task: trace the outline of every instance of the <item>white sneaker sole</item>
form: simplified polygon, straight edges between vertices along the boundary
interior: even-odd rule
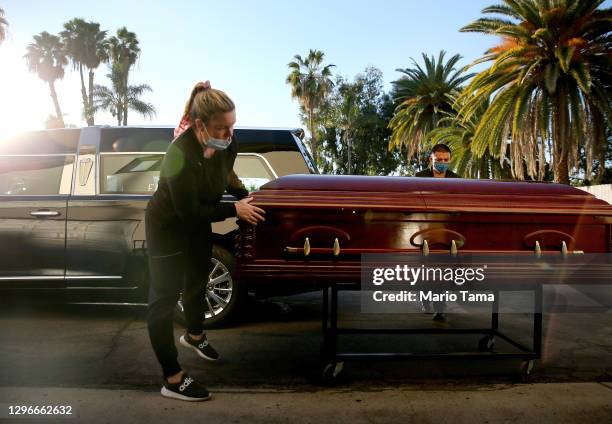
[[[212,361],[217,361],[218,358],[212,358],[208,356],[207,356],[197,348],[190,344],[185,340],[184,335],[182,335],[179,340],[180,344],[184,346],[185,347],[193,349],[199,356],[207,360]]]
[[[161,390],[161,394],[163,397],[175,399],[179,400],[195,402],[200,401],[205,401],[211,399],[212,395],[210,393],[207,397],[201,398],[188,397],[172,391],[167,389],[164,385]]]

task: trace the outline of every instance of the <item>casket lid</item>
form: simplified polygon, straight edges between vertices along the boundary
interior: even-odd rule
[[[343,191],[366,192],[418,192],[422,194],[437,193],[461,194],[506,195],[562,196],[564,195],[586,197],[593,197],[592,195],[582,190],[566,185],[547,182],[474,180],[457,178],[429,178],[407,177],[368,176],[313,175],[287,175],[269,182],[262,186],[261,190]]]

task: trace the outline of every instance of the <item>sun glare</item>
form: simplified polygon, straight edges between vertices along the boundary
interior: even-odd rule
[[[3,68],[0,78],[0,140],[4,139],[20,132],[31,129],[39,129],[43,127],[45,119],[53,110],[53,105],[45,84],[34,73],[30,73],[23,58],[24,53],[19,50],[8,40],[0,46],[0,62]]]

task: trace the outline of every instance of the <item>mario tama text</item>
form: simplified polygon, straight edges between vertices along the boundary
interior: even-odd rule
[[[361,290],[362,312],[383,313],[396,313],[419,312],[423,304],[434,302],[459,302],[463,304],[485,305],[495,302],[497,293],[488,291],[485,283],[487,264],[479,266],[471,264],[399,264],[387,263],[383,266],[378,266],[374,264],[363,268]]]
[[[431,290],[427,291],[423,290],[413,291],[383,291],[379,290],[371,292],[373,302],[455,302],[459,301],[464,302],[495,302],[495,293],[480,293],[463,290],[456,292],[451,292],[447,290],[443,292],[436,292]]]

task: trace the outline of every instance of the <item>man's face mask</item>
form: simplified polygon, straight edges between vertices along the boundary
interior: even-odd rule
[[[227,149],[231,143],[231,137],[230,137],[226,139],[219,139],[211,137],[208,133],[205,125],[202,125],[207,136],[207,140],[206,143],[207,147],[213,148],[215,150],[219,151]]]
[[[449,166],[449,164],[448,163],[438,162],[434,162],[433,166],[437,172],[442,173],[446,172],[448,170]]]

